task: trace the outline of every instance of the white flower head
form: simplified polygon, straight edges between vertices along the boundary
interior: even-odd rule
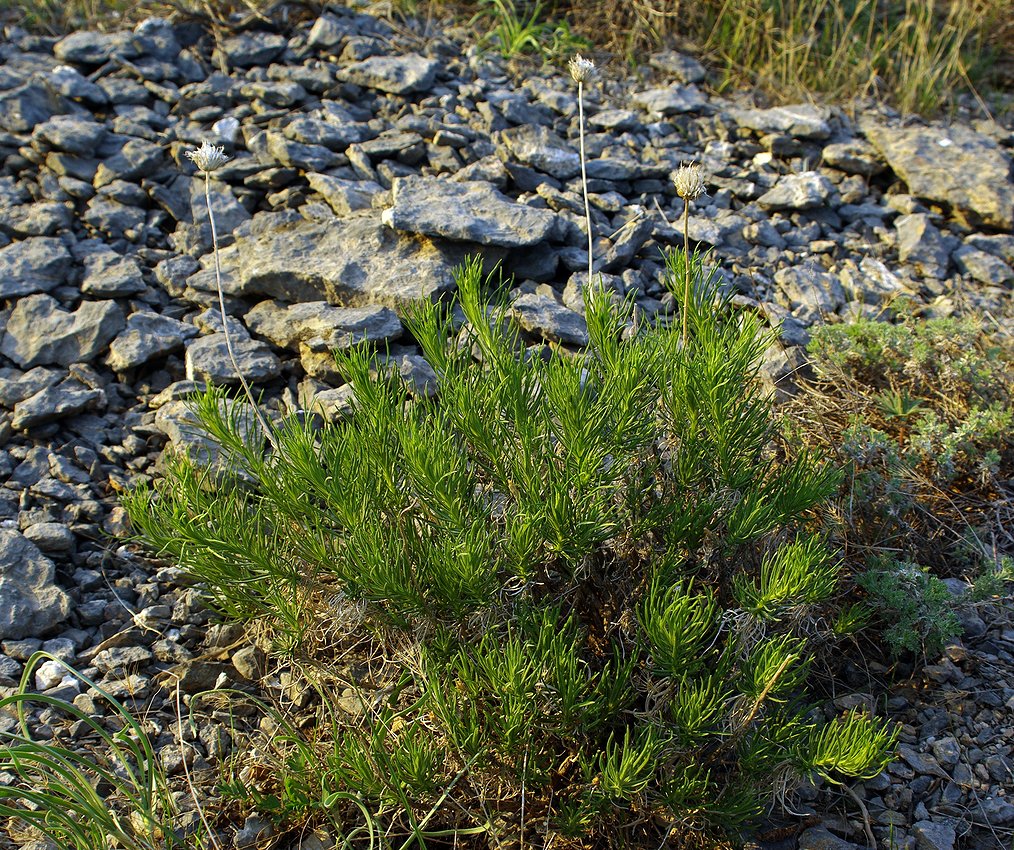
[[[596,75],[596,64],[592,61],[584,58],[578,54],[568,62],[568,69],[574,81],[578,83],[590,82]]]
[[[230,160],[226,155],[223,147],[217,147],[205,140],[197,150],[187,151],[184,155],[192,160],[200,171],[207,173],[214,171]]]
[[[672,175],[672,179],[677,195],[685,200],[694,201],[703,194],[707,194],[704,177],[701,167],[695,163],[681,165]]]

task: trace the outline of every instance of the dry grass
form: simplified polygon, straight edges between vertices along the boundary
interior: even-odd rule
[[[566,21],[598,47],[618,54],[633,64],[648,51],[670,42],[686,47],[706,59],[719,89],[752,86],[775,103],[822,95],[839,101],[871,96],[891,103],[906,112],[933,113],[953,106],[955,94],[1014,84],[1014,0],[706,0],[694,4],[675,0],[555,0],[539,4],[525,0],[503,6],[487,0],[378,0],[377,9],[388,14],[454,15],[492,31],[504,24],[505,7],[522,19],[536,13],[540,21]],[[53,34],[87,26],[114,26],[155,13],[197,17],[224,24],[231,12],[239,12],[251,21],[273,17],[264,13],[269,0],[231,0],[224,4],[203,0],[148,0],[135,5],[122,0],[0,0],[0,21],[15,22]],[[307,11],[317,10],[322,4],[306,3]]]

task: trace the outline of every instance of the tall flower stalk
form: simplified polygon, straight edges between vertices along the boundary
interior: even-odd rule
[[[231,362],[254,413],[269,442],[275,450],[279,448],[270,426],[262,414],[235,356],[225,307],[216,224],[210,196],[210,174],[229,161],[222,147],[216,147],[205,140],[197,150],[188,151],[184,154],[192,160],[204,177],[206,206],[208,213],[212,238],[217,290],[227,351]]]
[[[588,243],[588,271],[589,285],[591,284],[593,273],[593,235],[588,194],[584,132],[583,88],[585,83],[593,80],[596,74],[596,66],[593,62],[577,54],[568,64],[569,71],[573,79],[578,85],[579,125],[579,142],[582,183]]]
[[[684,200],[683,223],[684,247],[684,296],[682,324],[682,343],[685,350],[688,343],[688,322],[692,283],[691,284],[692,268],[691,257],[689,249],[689,214],[691,202],[706,193],[705,183],[701,169],[696,163],[680,166],[672,176],[673,182],[677,195]]]

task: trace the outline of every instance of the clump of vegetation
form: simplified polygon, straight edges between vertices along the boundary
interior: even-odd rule
[[[943,570],[949,564],[968,565],[970,542],[978,549],[976,561],[988,556],[994,562],[1014,549],[1014,544],[1005,531],[1011,502],[1010,483],[1014,478],[1014,352],[971,320],[950,319],[908,320],[896,324],[865,319],[852,324],[816,327],[809,349],[816,377],[785,411],[789,439],[830,452],[848,471],[840,500],[843,513],[841,527],[849,543],[868,551],[891,547],[909,560]]]
[[[179,850],[206,846],[193,829],[181,830],[181,808],[150,740],[140,723],[127,708],[87,677],[50,654],[38,651],[27,661],[18,689],[0,701],[0,713],[17,719],[15,726],[0,733],[0,773],[9,778],[0,787],[0,816],[21,821],[40,835],[69,850],[104,850],[115,847],[124,850]],[[31,692],[32,678],[41,663],[58,664],[112,707],[112,724],[98,720],[76,706],[55,697]],[[50,719],[47,729],[57,725],[57,718],[76,725],[75,741],[39,736],[29,722],[30,712],[42,709]],[[89,740],[99,756],[95,757],[82,752],[81,744]]]
[[[282,651],[311,665],[325,716],[311,744],[292,749],[283,774],[233,784],[234,792],[276,814],[318,816],[407,842],[452,835],[570,847],[598,839],[610,846],[655,846],[669,834],[741,829],[773,794],[805,776],[871,776],[887,765],[895,733],[865,714],[851,713],[827,725],[815,720],[805,697],[808,668],[838,637],[823,614],[837,607],[839,561],[810,526],[813,509],[839,486],[840,475],[811,452],[780,462],[771,451],[775,423],[754,378],[766,340],[756,318],[733,311],[718,296],[698,257],[669,256],[669,286],[680,296],[688,261],[695,281],[687,311],[687,342],[678,328],[634,329],[632,301],[617,302],[596,286],[585,292],[590,344],[585,353],[525,348],[507,307],[485,300],[477,261],[460,269],[457,299],[465,324],[446,305],[421,307],[407,321],[439,379],[437,397],[414,397],[399,378],[379,374],[366,347],[337,355],[355,398],[353,414],[337,422],[278,426],[275,454],[245,405],[211,390],[197,401],[200,417],[227,462],[213,474],[180,455],[157,492],[136,490],[124,504],[147,545],[179,562],[204,583],[214,604],[232,617],[275,621]],[[351,713],[326,708],[350,687],[356,698]]]
[[[906,652],[918,653],[923,657],[935,657],[941,652],[948,641],[960,634],[960,625],[954,610],[955,600],[943,582],[918,565],[882,556],[872,558],[869,568],[857,577],[857,584],[869,593],[872,607],[885,626],[883,635],[894,656]]]

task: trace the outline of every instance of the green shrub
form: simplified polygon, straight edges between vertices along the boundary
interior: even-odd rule
[[[786,409],[787,445],[799,444],[831,453],[848,471],[839,501],[843,507],[841,533],[862,547],[889,547],[912,561],[940,569],[977,565],[986,556],[995,561],[990,543],[998,539],[1001,557],[1004,553],[1002,526],[1009,521],[1012,502],[1009,483],[1014,477],[1014,376],[1012,351],[971,320],[935,319],[924,321],[912,319],[899,324],[869,320],[815,328],[809,349],[816,377]],[[978,552],[967,565],[968,538],[977,539]]]
[[[590,346],[582,354],[544,346],[526,350],[508,309],[483,298],[481,267],[474,261],[459,270],[457,306],[425,305],[406,320],[438,377],[437,397],[414,397],[400,380],[373,369],[374,353],[362,347],[335,356],[355,395],[352,415],[318,427],[293,421],[277,426],[275,455],[242,406],[212,389],[197,401],[198,414],[228,463],[213,474],[177,456],[157,493],[140,488],[124,504],[146,545],[178,561],[204,583],[212,603],[235,618],[273,618],[292,658],[311,658],[328,725],[277,783],[334,803],[329,816],[361,819],[409,842],[429,836],[486,832],[493,838],[547,843],[550,835],[606,836],[627,846],[659,842],[670,830],[740,828],[758,813],[776,777],[875,775],[891,757],[895,736],[875,721],[853,713],[826,728],[813,723],[805,699],[807,658],[836,637],[816,613],[835,605],[837,561],[807,529],[812,510],[839,486],[840,475],[810,453],[779,462],[773,449],[774,421],[754,378],[767,341],[756,318],[719,301],[696,254],[687,346],[676,328],[632,329],[632,301],[618,302],[594,286],[585,294]],[[333,709],[339,682],[351,682],[362,709],[353,720]],[[681,256],[668,261],[671,288],[682,292]],[[336,671],[334,658],[355,658],[357,675]],[[354,626],[331,626],[352,609]]]
[[[872,606],[885,627],[883,635],[895,656],[905,651],[918,653],[929,658],[938,656],[948,641],[960,634],[960,624],[954,612],[955,601],[944,583],[919,565],[879,556],[873,560],[869,568],[857,577],[857,583],[869,593]]]

